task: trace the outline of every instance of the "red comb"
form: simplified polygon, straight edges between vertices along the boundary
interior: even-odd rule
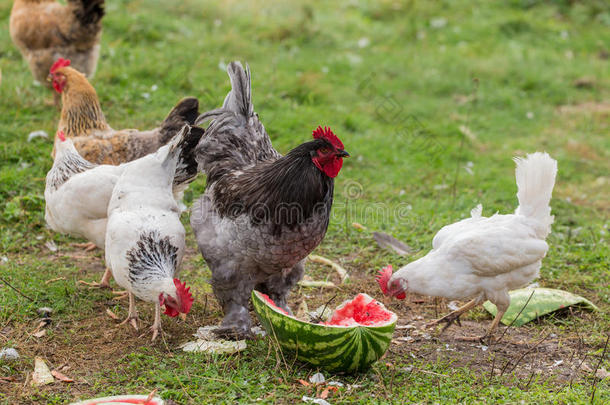
[[[378,283],[383,293],[386,295],[388,294],[388,283],[391,277],[393,272],[393,268],[392,265],[388,265],[381,270],[379,272],[377,276],[376,275],[376,280]]]
[[[179,279],[176,278],[173,280],[176,287],[178,296],[180,297],[181,307],[181,312],[187,314],[190,310],[194,301],[194,299],[190,291],[190,287],[186,288],[186,283],[181,283]]]
[[[63,131],[59,130],[58,132],[57,130],[57,136],[60,140],[60,141],[64,142],[66,139],[65,135]]]
[[[51,74],[55,72],[58,69],[63,67],[70,66],[71,63],[69,59],[66,59],[60,58],[51,66],[50,71]]]
[[[340,149],[344,149],[344,146],[340,139],[335,135],[329,127],[324,127],[318,126],[312,133],[314,139],[324,138],[328,140],[334,147]]]

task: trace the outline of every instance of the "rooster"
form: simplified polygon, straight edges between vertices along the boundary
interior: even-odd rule
[[[557,171],[557,162],[545,153],[536,152],[524,158],[515,158],[518,207],[514,214],[482,216],[482,205],[478,206],[471,211],[471,217],[442,228],[433,239],[433,249],[425,256],[405,266],[393,274],[391,266],[384,268],[376,278],[384,294],[404,300],[407,291],[425,295],[459,299],[474,297],[471,301],[440,319],[428,324],[433,326],[443,322],[448,326],[462,314],[487,300],[495,304],[499,310],[485,336],[466,339],[481,340],[492,335],[510,304],[509,291],[526,285],[539,276],[541,261],[549,250],[545,239],[550,233],[554,218],[549,205]]]
[[[192,124],[199,114],[198,109],[198,101],[194,98],[185,98],[175,107],[165,120],[160,127],[147,131],[139,131],[134,129],[114,130],[107,123],[103,113],[95,90],[87,80],[84,75],[71,67],[69,60],[59,59],[50,69],[49,79],[52,83],[54,88],[62,96],[62,107],[58,130],[63,132],[67,137],[72,138],[74,145],[84,159],[93,163],[114,165],[133,160],[154,152],[161,146],[167,143],[171,138],[185,123]]]
[[[172,317],[189,313],[193,300],[189,290],[176,276],[185,250],[185,230],[180,220],[180,210],[172,194],[172,188],[180,162],[185,160],[185,156],[191,156],[203,132],[200,128],[192,128],[185,126],[177,136],[167,145],[159,149],[156,153],[137,160],[128,165],[115,185],[108,208],[108,221],[106,233],[106,262],[111,268],[115,281],[129,292],[129,314],[124,323],[129,322],[137,329],[137,313],[135,308],[134,295],[142,300],[155,303],[155,319],[152,328],[154,341],[161,330],[160,306],[165,306],[165,314]]]
[[[95,246],[103,249],[105,245],[108,207],[113,190],[118,180],[131,165],[137,164],[138,160],[118,165],[95,165],[81,157],[70,138],[65,137],[62,131],[58,131],[55,142],[56,155],[52,168],[46,175],[45,200],[45,219],[50,228],[57,232],[86,238]],[[192,154],[183,154],[180,158],[174,179],[173,188],[174,195],[177,200],[189,183],[195,179],[198,173],[197,164]],[[109,288],[111,273],[107,267],[100,283],[81,282],[94,287]],[[204,133],[201,129],[193,127],[191,140],[196,139],[195,144]],[[199,138],[193,138],[197,134]]]
[[[12,40],[28,63],[34,78],[42,84],[46,84],[45,80],[50,68],[59,57],[71,59],[76,69],[90,78],[94,75],[100,51],[100,43],[102,27],[101,22],[104,12],[104,0],[68,0],[66,6],[55,0],[15,0],[10,17],[10,33]]]
[[[272,147],[270,139],[254,110],[251,100],[251,85],[249,68],[245,71],[240,63],[232,62],[227,69],[232,88],[226,97],[222,108],[204,114],[198,118],[197,123],[213,119],[196,150],[196,158],[207,177],[206,191],[192,207],[191,222],[201,253],[211,269],[213,291],[224,312],[222,324],[215,331],[216,335],[232,338],[251,337],[251,322],[248,310],[249,297],[254,288],[266,294],[283,309],[290,312],[285,300],[289,292],[304,275],[304,259],[322,240],[327,230],[333,198],[334,180],[342,167],[343,159],[349,156],[340,140],[330,129],[318,127],[313,133],[313,140],[298,146],[283,157]]]

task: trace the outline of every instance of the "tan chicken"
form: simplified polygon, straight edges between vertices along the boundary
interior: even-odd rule
[[[31,71],[36,80],[50,87],[45,81],[50,68],[59,57],[70,59],[74,67],[88,77],[92,77],[95,72],[100,50],[100,43],[102,27],[101,22],[104,12],[104,0],[67,0],[67,4],[63,5],[55,0],[15,0],[12,9],[10,19],[10,34],[13,41],[29,65]]]
[[[107,123],[102,110],[95,90],[83,74],[69,66],[71,61],[60,58],[50,69],[49,79],[55,89],[61,96],[62,107],[58,130],[64,133],[66,137],[71,138],[76,149],[83,158],[91,163],[115,165],[133,160],[154,152],[169,141],[173,135],[186,124],[193,124],[198,115],[198,100],[194,98],[186,98],[179,102],[169,114],[161,126],[147,131],[141,131],[134,129],[113,130]]]

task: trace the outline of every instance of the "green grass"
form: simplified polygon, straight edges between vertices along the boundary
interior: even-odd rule
[[[556,221],[541,272],[541,285],[581,293],[601,308],[601,313],[553,317],[523,328],[532,339],[547,330],[569,339],[578,331],[588,351],[599,357],[610,325],[610,290],[608,234],[610,151],[610,7],[603,1],[417,1],[281,2],[145,1],[107,1],[101,57],[93,83],[111,127],[147,128],[155,126],[179,99],[190,94],[200,99],[202,111],[219,106],[230,86],[222,65],[234,60],[247,61],[252,69],[255,106],[277,149],[284,153],[309,138],[316,125],[330,125],[341,138],[351,155],[336,182],[336,199],[329,233],[317,252],[344,264],[355,280],[340,290],[341,300],[355,293],[363,282],[374,292],[373,273],[388,262],[398,267],[427,252],[438,229],[467,215],[473,206],[482,202],[485,214],[512,212],[516,205],[513,156],[544,149],[560,162],[552,206]],[[109,303],[110,293],[86,290],[76,285],[77,278],[97,279],[102,268],[102,255],[73,259],[72,238],[52,233],[44,224],[44,177],[51,164],[51,141],[39,138],[27,143],[27,133],[41,129],[54,135],[59,113],[49,105],[51,93],[37,85],[7,33],[11,2],[0,1],[0,253],[9,260],[0,264],[0,275],[36,302],[32,303],[0,282],[0,331],[9,327],[8,338],[0,332],[0,347],[15,345],[25,358],[18,364],[0,363],[0,376],[15,376],[17,383],[0,383],[0,403],[65,403],[76,398],[159,389],[161,396],[182,404],[252,402],[294,403],[317,392],[296,382],[315,371],[279,361],[273,346],[266,341],[255,342],[241,355],[214,358],[183,353],[175,348],[200,326],[218,322],[221,314],[206,283],[209,273],[198,253],[186,257],[184,278],[196,286],[197,301],[188,325],[163,319],[173,337],[168,344],[151,344],[124,331],[103,339],[99,323],[111,325],[103,313],[107,307],[122,315],[126,305]],[[390,355],[367,374],[353,377],[327,376],[346,385],[328,398],[332,404],[353,402],[588,403],[594,381],[580,376],[570,385],[542,370],[529,385],[514,374],[490,377],[480,364],[452,363],[451,356],[440,359],[412,357],[406,352]],[[71,361],[69,374],[86,381],[73,386],[57,384],[36,390],[24,384],[37,354],[56,366]],[[400,257],[378,249],[369,235],[352,229],[352,221],[389,232],[418,250],[414,256]],[[37,324],[36,308],[42,305],[54,307],[54,322],[45,339],[30,336]],[[597,383],[596,403],[610,402],[608,381]],[[197,180],[185,197],[189,203],[204,190],[204,179]],[[54,255],[43,244],[54,240],[60,251]],[[151,320],[150,309],[140,303],[145,322]],[[308,267],[319,279],[325,270],[312,265]],[[480,310],[472,315],[482,323],[489,320]],[[46,286],[45,281],[62,276],[67,279]],[[431,352],[446,344],[430,342]],[[405,315],[404,307],[394,302],[393,308]],[[88,333],[98,346],[91,349]],[[347,384],[361,385],[348,391]]]

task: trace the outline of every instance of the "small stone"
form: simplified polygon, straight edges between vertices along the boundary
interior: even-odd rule
[[[330,403],[325,400],[320,398],[316,398],[305,396],[303,396],[302,399],[303,402],[309,403],[313,403],[319,405],[330,405]]]
[[[53,310],[52,308],[48,307],[42,307],[37,309],[37,313],[42,317],[48,317],[52,314]]]
[[[42,358],[36,356],[35,360],[35,364],[34,371],[32,375],[32,380],[31,384],[34,386],[44,385],[49,384],[54,382],[54,378],[51,373],[48,367]]]
[[[47,241],[44,245],[48,250],[52,252],[56,252],[58,249],[58,248],[54,241],[50,240],[51,241]]]
[[[318,372],[310,377],[309,380],[311,383],[316,384],[320,384],[325,382],[325,378],[324,375]]]
[[[0,352],[0,360],[12,361],[17,360],[21,357],[20,356],[16,349],[12,348],[3,348]]]

